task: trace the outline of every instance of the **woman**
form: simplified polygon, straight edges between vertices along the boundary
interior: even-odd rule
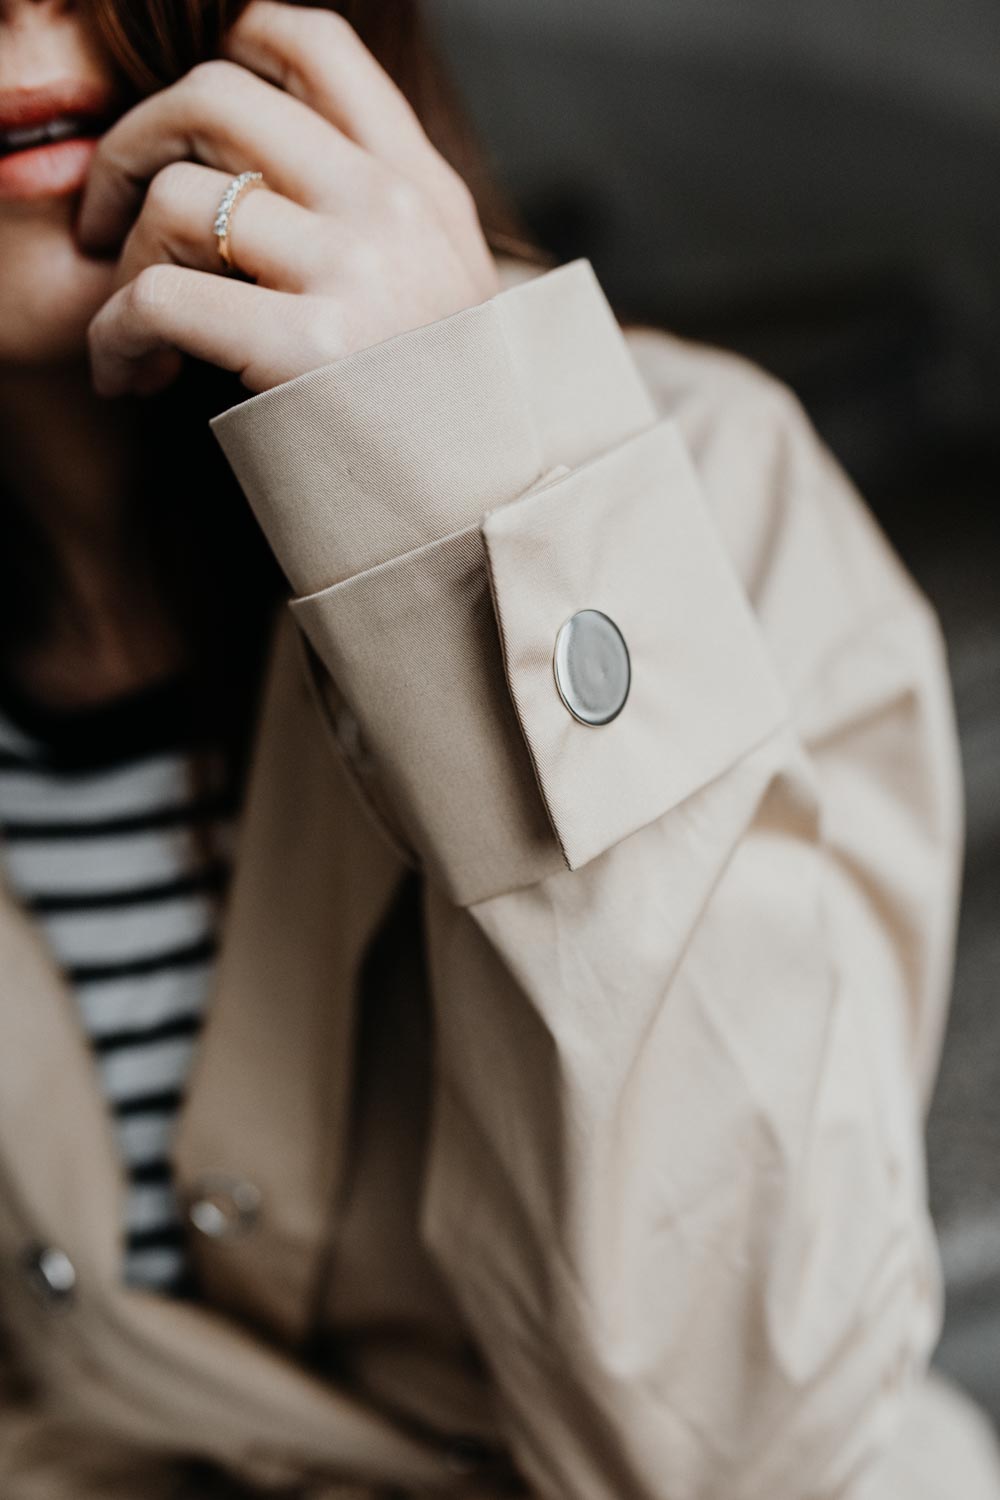
[[[4,546],[0,1119],[3,1369],[0,1487],[4,1500],[269,1494],[304,1497],[531,1494],[549,1500],[769,1500],[1000,1493],[986,1428],[923,1374],[939,1323],[938,1277],[925,1197],[920,1127],[945,1019],[959,855],[959,793],[945,669],[933,616],[786,394],[738,363],[649,332],[623,338],[584,262],[544,273],[492,257],[471,192],[416,118],[458,162],[408,4],[359,3],[351,20],[294,6],[0,0],[0,403]],[[228,490],[204,440],[205,404],[265,541]]]

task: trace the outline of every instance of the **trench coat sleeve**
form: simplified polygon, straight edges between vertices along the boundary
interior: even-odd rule
[[[921,1116],[934,1073],[948,990],[960,844],[959,782],[945,662],[936,622],[789,395],[739,364],[650,333],[623,339],[585,263],[511,289],[490,303],[248,401],[216,422],[216,431],[293,584],[293,608],[319,664],[351,708],[387,802],[427,875],[424,885],[436,1033],[436,1102],[421,1225],[494,1374],[506,1433],[520,1468],[543,1500],[866,1500],[925,1366],[940,1323],[939,1271],[926,1207]],[[622,715],[600,730],[576,723],[554,690],[551,648],[564,618],[592,606],[618,622],[632,651],[633,685]]]

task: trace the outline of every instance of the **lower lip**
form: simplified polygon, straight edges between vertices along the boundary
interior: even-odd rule
[[[97,148],[97,141],[90,139],[73,139],[37,147],[0,158],[0,200],[23,200],[59,197],[79,191],[84,185],[91,162]]]

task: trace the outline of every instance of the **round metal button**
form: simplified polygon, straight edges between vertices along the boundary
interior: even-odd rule
[[[29,1282],[35,1291],[51,1308],[66,1308],[73,1299],[76,1287],[76,1271],[68,1256],[56,1247],[34,1246],[23,1257],[24,1270]]]
[[[578,721],[589,726],[600,726],[612,722],[621,712],[629,694],[631,679],[631,665],[627,645],[619,628],[606,614],[594,609],[584,609],[575,614],[563,624],[556,638],[553,662],[556,685],[565,706]]]
[[[188,1218],[194,1228],[207,1237],[214,1239],[233,1239],[248,1233],[257,1223],[261,1206],[261,1195],[256,1186],[248,1181],[222,1175],[209,1175],[198,1180],[189,1198],[187,1209]]]

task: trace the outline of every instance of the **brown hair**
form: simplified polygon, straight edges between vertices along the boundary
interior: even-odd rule
[[[285,583],[209,432],[207,418],[246,396],[232,376],[192,362],[176,385],[153,402],[134,404],[145,451],[157,454],[136,511],[136,545],[186,643],[192,687],[192,715],[200,734],[223,747],[222,774],[238,786],[244,772],[264,646]],[[342,0],[335,4],[411,102],[434,144],[464,176],[475,196],[487,235],[496,250],[530,256],[531,249],[485,168],[452,89],[423,32],[417,0]],[[223,37],[249,0],[85,0],[86,9],[118,68],[127,99],[137,99],[175,81],[199,62],[217,54]],[[0,495],[0,650],[8,664],[22,646],[41,637],[62,585],[54,561],[28,510]],[[219,779],[218,756],[195,759],[194,774],[198,791],[208,794]]]

